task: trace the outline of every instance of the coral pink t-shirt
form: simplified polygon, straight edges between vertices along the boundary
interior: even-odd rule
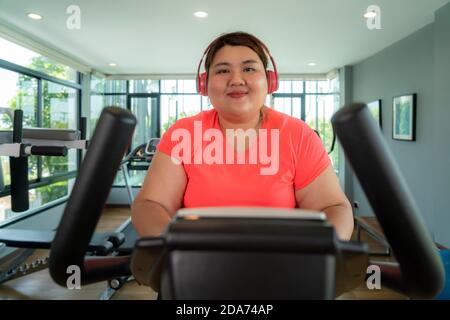
[[[306,187],[328,167],[331,162],[317,134],[305,122],[268,108],[264,108],[262,124],[256,140],[245,151],[237,152],[225,137],[219,126],[218,115],[215,109],[201,112],[194,116],[178,120],[163,136],[156,150],[164,153],[181,162],[187,177],[187,184],[184,196],[184,208],[199,207],[244,206],[293,208],[297,207],[294,191]]]

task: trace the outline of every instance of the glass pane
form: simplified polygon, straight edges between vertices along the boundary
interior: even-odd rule
[[[126,95],[104,95],[103,98],[103,107],[112,106],[126,108]]]
[[[194,80],[178,80],[178,89],[177,93],[197,93],[196,85],[196,81]]]
[[[64,196],[67,196],[72,188],[74,183],[74,178],[69,180],[65,180],[54,183],[47,186],[40,187],[36,189],[29,190],[30,210],[37,208],[52,201],[56,200]],[[6,196],[1,198],[0,199],[0,223],[6,220],[17,216],[26,214],[28,212],[11,212],[11,196]]]
[[[329,81],[327,80],[319,81],[317,81],[318,89],[318,93],[329,93],[330,91],[329,85]]]
[[[178,92],[177,84],[177,80],[161,80],[161,93],[174,93]]]
[[[292,81],[288,80],[284,80],[279,82],[279,87],[276,93],[292,93]]]
[[[305,122],[313,129],[317,130],[318,125],[317,112],[317,96],[315,95],[306,95],[305,98]]]
[[[331,92],[335,93],[339,93],[340,89],[339,88],[339,77],[336,77],[330,80],[330,88]]]
[[[20,109],[24,111],[23,119],[24,117],[23,127],[36,127],[37,125],[36,115],[37,111],[37,79],[33,78],[14,72],[0,68],[0,107],[5,108],[9,108],[13,110]],[[12,129],[12,119],[8,116],[2,115],[1,129]]]
[[[306,81],[305,86],[306,84],[306,89],[305,87],[306,93],[315,93],[319,92],[317,90],[317,81]]]
[[[301,98],[299,98],[295,97],[297,98],[292,98],[292,116],[298,119],[301,119]]]
[[[69,194],[69,184],[73,184],[74,179],[71,179],[71,183],[69,183],[69,180],[64,180],[45,186],[30,190],[29,194],[30,204],[30,208],[36,208],[55,200],[59,199]]]
[[[339,101],[338,95],[331,94],[327,95],[306,95],[306,123],[312,128],[318,131],[325,148],[330,152],[333,138],[333,132],[331,122],[331,117],[338,108],[339,104],[338,99]],[[336,143],[335,150],[330,155],[334,168],[338,170],[339,164],[339,156],[338,147]]]
[[[42,156],[42,177],[47,177],[59,173],[63,173],[73,171],[77,169],[77,149],[69,149],[66,157],[52,157]]]
[[[106,93],[126,93],[126,80],[106,80],[105,82],[104,80],[104,84],[103,88],[104,88],[103,92]]]
[[[293,90],[291,91],[294,93],[303,93],[303,81],[292,81]]]
[[[202,110],[209,110],[213,109],[213,107],[208,97],[201,96]]]
[[[4,186],[9,185],[10,185],[10,172],[9,161],[9,157],[5,156],[0,156],[0,190],[2,190]]]
[[[93,75],[91,77],[90,83],[91,91],[94,92],[99,93],[103,93],[104,91],[104,81],[106,81],[102,78],[97,77]]]
[[[90,98],[90,116],[88,120],[90,123],[90,131],[92,136],[101,113],[104,107],[109,106],[115,106],[119,107],[126,108],[126,95],[110,95],[92,94]]]
[[[177,110],[176,97],[174,96],[166,95],[162,95],[161,98],[161,108],[160,112],[161,118],[160,117],[161,125],[161,137],[169,127],[173,125],[177,119]]]
[[[43,108],[42,123],[44,128],[73,129],[77,128],[77,90],[47,81],[43,81]],[[72,170],[76,170],[77,156],[76,150],[71,149],[66,157],[52,157],[42,156],[42,176],[45,177],[58,173],[64,173]]]
[[[131,100],[131,111],[136,117],[138,121],[133,137],[132,144],[132,149],[136,147],[141,144],[145,143],[151,138],[156,137],[156,125],[155,121],[157,120],[157,98],[143,98],[133,97]]]
[[[37,120],[36,116],[37,112],[37,79],[33,78],[14,72],[0,68],[0,107],[5,108],[1,117],[0,126],[0,130],[12,130],[12,119],[6,111],[13,112],[14,109],[19,109],[23,110],[23,127],[37,127]],[[1,156],[3,180],[5,185],[10,185],[9,168],[9,161],[8,157]],[[29,179],[32,180],[37,178],[37,157],[33,156],[28,158],[29,168]]]
[[[274,97],[274,109],[277,111],[284,113],[288,115],[292,115],[292,99],[290,98]]]
[[[201,110],[201,95],[161,95],[161,135],[177,120],[186,117],[192,116],[199,113]]]
[[[91,91],[92,91],[96,93],[126,93],[126,80],[107,80],[103,78],[92,76],[91,79]]]
[[[155,93],[159,92],[159,80],[130,80],[130,93]]]
[[[77,90],[70,88],[48,81],[43,81],[43,102],[42,127],[46,128],[69,129],[77,129]],[[76,170],[77,166],[77,153],[75,149],[68,150],[67,157],[42,157],[42,176],[47,177],[57,173],[64,173],[72,170]]]
[[[46,128],[77,129],[77,89],[71,88],[47,81],[43,81],[43,105],[42,126]]]
[[[90,113],[88,121],[90,122],[89,124],[90,128],[90,132],[91,136],[94,131],[99,118],[102,110],[104,106],[103,101],[103,96],[101,95],[96,95],[92,94],[90,98]]]
[[[0,38],[0,59],[2,59],[31,69],[42,72],[54,77],[75,82],[77,81],[77,74],[76,70],[64,65],[55,62],[46,57],[42,56],[41,55],[7,40]]]

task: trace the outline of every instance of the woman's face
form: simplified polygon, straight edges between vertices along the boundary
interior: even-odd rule
[[[243,46],[232,46],[226,45],[217,52],[213,59],[209,70],[208,79],[208,94],[211,102],[214,108],[231,116],[240,118],[245,117],[252,116],[259,113],[259,109],[263,106],[267,94],[268,88],[265,69],[262,62],[257,54],[250,48]]]

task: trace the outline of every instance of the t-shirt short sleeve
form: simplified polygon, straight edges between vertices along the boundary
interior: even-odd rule
[[[317,178],[331,163],[331,161],[325,149],[319,136],[310,128],[305,123],[297,152],[296,159],[294,186],[295,190],[301,189],[307,186]]]

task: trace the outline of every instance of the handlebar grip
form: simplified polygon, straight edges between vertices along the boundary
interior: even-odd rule
[[[31,149],[31,155],[50,156],[66,156],[67,154],[67,147],[61,146],[32,146]]]

